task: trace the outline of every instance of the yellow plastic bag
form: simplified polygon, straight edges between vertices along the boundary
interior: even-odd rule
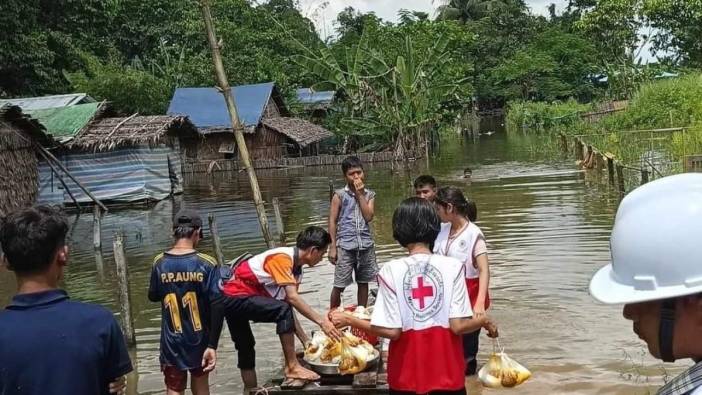
[[[511,388],[523,383],[531,377],[531,372],[526,368],[511,358],[505,353],[503,348],[499,347],[499,341],[493,345],[494,350],[488,362],[478,371],[478,378],[484,386],[491,388]]]

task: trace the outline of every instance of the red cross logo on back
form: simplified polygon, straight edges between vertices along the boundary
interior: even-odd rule
[[[419,308],[424,310],[425,306],[425,298],[434,296],[434,288],[430,285],[424,285],[424,277],[420,275],[417,279],[417,287],[412,289],[412,299],[419,299]]]

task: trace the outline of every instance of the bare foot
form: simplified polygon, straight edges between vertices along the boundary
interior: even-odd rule
[[[315,381],[320,379],[320,376],[316,373],[310,370],[303,367],[299,364],[296,363],[293,367],[286,367],[285,374],[286,378],[293,379],[297,379],[309,381]]]

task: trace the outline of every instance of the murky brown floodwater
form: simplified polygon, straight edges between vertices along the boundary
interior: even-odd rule
[[[391,213],[398,202],[410,194],[411,178],[428,170],[443,184],[459,185],[479,204],[479,223],[488,238],[492,276],[493,315],[500,326],[501,342],[508,352],[533,371],[533,379],[511,392],[522,394],[653,394],[665,375],[676,373],[685,363],[674,365],[661,364],[649,357],[627,321],[621,318],[620,308],[596,304],[587,293],[588,278],[609,259],[608,238],[618,199],[604,188],[592,188],[597,181],[576,170],[571,160],[545,160],[536,147],[534,137],[514,137],[498,133],[474,143],[457,139],[444,142],[438,159],[416,162],[411,174],[392,171],[388,164],[368,166],[367,184],[377,192],[375,230],[379,263],[403,254],[391,237]],[[122,228],[125,232],[138,344],[133,354],[139,380],[131,380],[131,393],[151,394],[164,392],[158,361],[160,307],[146,298],[152,256],[169,247],[173,202],[169,200],[145,210],[125,210],[112,212],[103,219],[104,264],[96,265],[92,247],[92,217],[86,214],[76,219],[71,234],[72,257],[64,285],[74,299],[103,304],[117,312],[116,282],[111,254],[111,233]],[[243,173],[204,177],[191,183],[175,205],[186,204],[201,211],[216,213],[226,257],[231,258],[245,251],[257,252],[264,248],[249,191],[247,179]],[[265,200],[279,196],[289,240],[303,227],[312,224],[325,225],[328,211],[328,178],[341,185],[340,171],[335,167],[262,171],[258,173]],[[272,325],[256,325],[258,374],[261,383],[274,376],[281,365],[280,347]],[[211,380],[213,394],[238,393],[241,388],[233,345],[225,333],[221,343],[218,368]],[[308,270],[302,289],[309,303],[320,310],[327,306],[333,268],[328,264]],[[0,275],[0,304],[5,305],[15,290],[12,275],[4,271]],[[483,337],[480,357],[484,360],[492,349],[489,339]],[[473,168],[473,181],[469,183],[459,178],[465,166]],[[492,393],[469,380],[470,393]],[[210,239],[200,249],[212,254]],[[346,300],[355,299],[353,290],[347,290]]]

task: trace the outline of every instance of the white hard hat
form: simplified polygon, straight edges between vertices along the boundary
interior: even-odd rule
[[[590,293],[596,299],[607,304],[625,304],[664,299],[702,293],[702,174],[688,173],[659,179],[636,189],[623,199],[618,209],[610,241],[612,263],[600,269],[593,277],[590,283]]]

